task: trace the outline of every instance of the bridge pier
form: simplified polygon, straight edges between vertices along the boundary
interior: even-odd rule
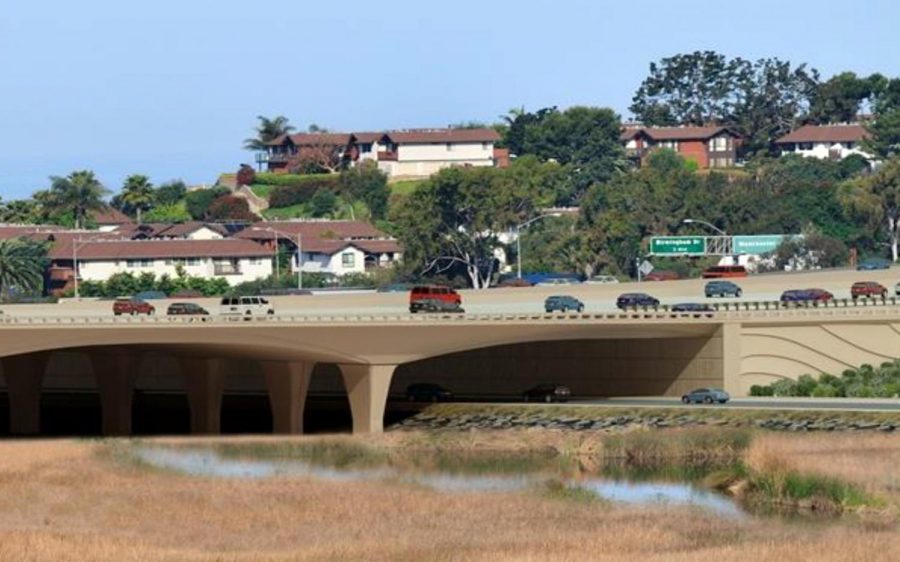
[[[183,379],[190,407],[191,429],[191,434],[207,434],[212,435],[219,434],[221,429],[221,409],[224,390],[224,377],[222,360],[205,358],[189,357],[181,357],[180,361]]]
[[[260,361],[265,379],[273,420],[273,432],[277,434],[302,434],[304,412],[307,394],[314,363],[310,362],[292,362]]]
[[[722,365],[723,389],[733,396],[740,396],[744,394],[741,387],[741,349],[742,327],[740,323],[734,322],[727,322],[722,324],[718,332],[720,333],[722,344]]]
[[[34,353],[23,355],[11,356],[2,358],[3,373],[6,382],[9,405],[9,425],[10,433],[16,435],[31,435],[40,433],[41,391],[49,355],[45,353]]]
[[[387,397],[396,365],[339,364],[348,394],[353,423],[353,433],[379,433],[383,431],[384,416]]]
[[[92,366],[98,389],[101,403],[102,425],[102,434],[108,436],[127,436],[132,434],[133,399],[135,383],[138,375],[139,362],[134,354],[124,350],[105,353],[95,353],[91,355]]]

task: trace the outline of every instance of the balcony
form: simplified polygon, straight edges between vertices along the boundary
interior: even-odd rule
[[[398,153],[395,151],[379,151],[377,154],[377,161],[398,161]]]

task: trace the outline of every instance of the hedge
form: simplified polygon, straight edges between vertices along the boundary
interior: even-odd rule
[[[291,187],[295,186],[312,185],[319,187],[325,186],[337,189],[340,177],[339,174],[280,174],[261,172],[256,174],[254,183],[266,185]]]

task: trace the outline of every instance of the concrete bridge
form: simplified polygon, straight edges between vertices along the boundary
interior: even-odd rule
[[[389,391],[417,381],[439,382],[459,392],[513,394],[539,382],[551,381],[569,385],[575,396],[678,395],[696,386],[720,386],[737,396],[746,395],[750,386],[805,374],[834,373],[866,363],[877,364],[900,356],[900,307],[889,303],[867,306],[840,303],[826,307],[785,309],[774,303],[745,303],[712,313],[688,314],[657,310],[589,314],[551,315],[540,314],[276,316],[245,321],[214,317],[57,317],[0,316],[0,390],[7,390],[11,433],[26,434],[39,432],[41,388],[91,388],[99,393],[104,434],[130,434],[133,396],[136,386],[179,388],[187,394],[193,433],[218,433],[222,399],[226,386],[240,386],[256,376],[269,398],[276,433],[302,433],[303,410],[308,390],[318,379],[342,382],[348,397],[355,432],[380,432]]]

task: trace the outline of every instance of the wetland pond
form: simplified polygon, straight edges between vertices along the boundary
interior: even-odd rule
[[[718,516],[741,518],[746,516],[744,509],[731,497],[703,487],[702,480],[709,473],[724,466],[712,464],[637,469],[621,463],[595,463],[590,460],[539,453],[518,454],[484,451],[472,453],[403,450],[390,452],[329,444],[280,446],[237,444],[214,444],[206,446],[168,446],[139,443],[129,446],[128,455],[141,465],[191,476],[234,479],[307,478],[336,482],[349,481],[421,486],[443,493],[542,493],[562,498],[633,505],[687,507],[708,511]]]

